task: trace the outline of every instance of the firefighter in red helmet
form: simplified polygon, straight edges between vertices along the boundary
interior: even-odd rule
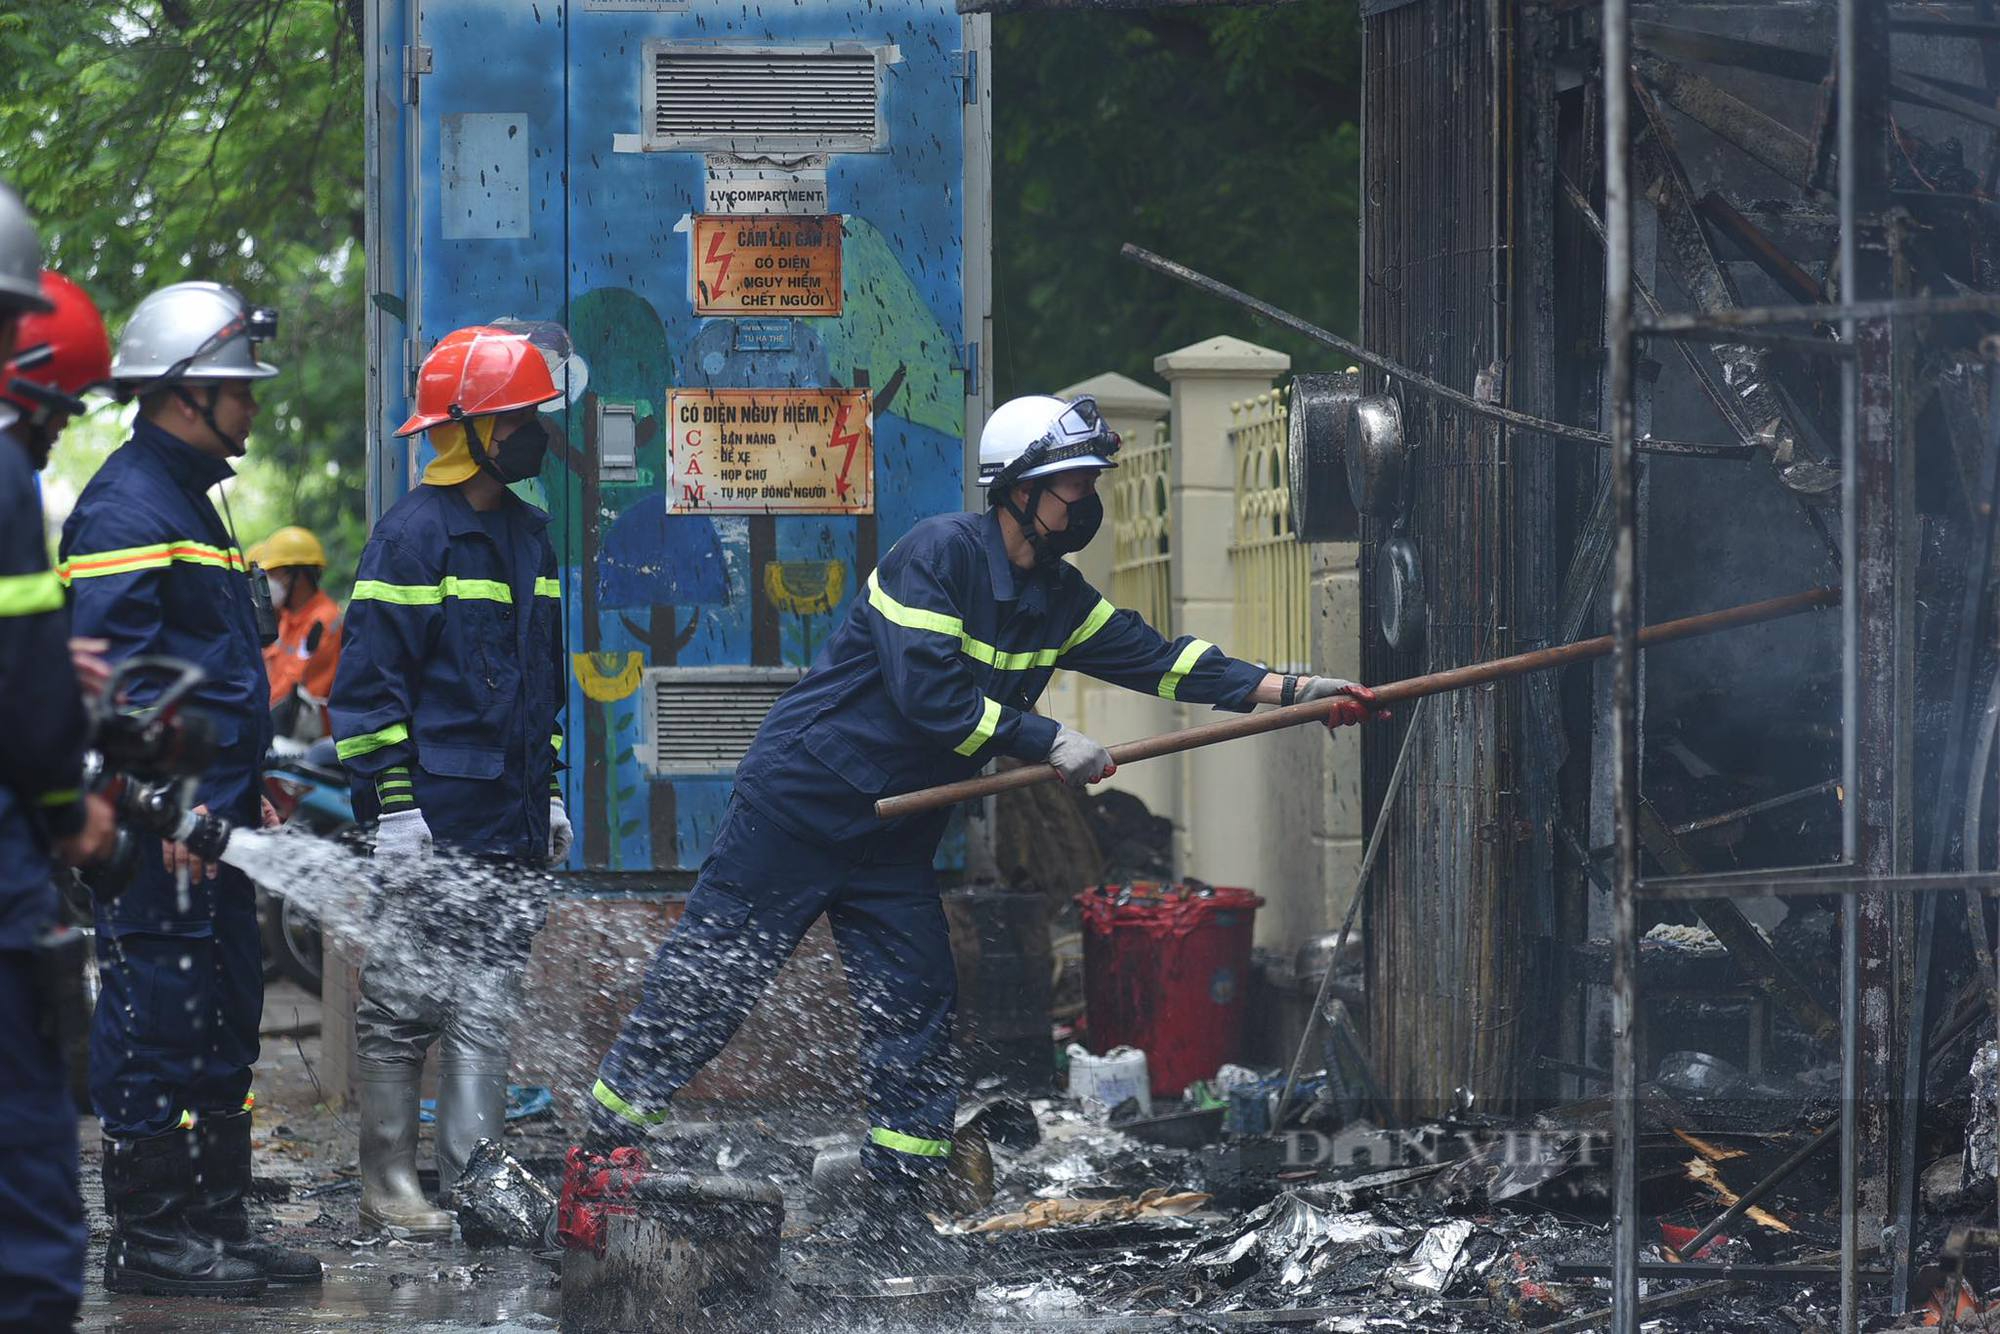
[[[452,1221],[419,1191],[415,1169],[419,1084],[426,1048],[440,1044],[437,1137],[441,1192],[447,1203],[477,1141],[500,1138],[504,1118],[509,1026],[532,939],[546,911],[546,865],[567,855],[572,835],[555,782],[563,689],[560,586],[545,514],[507,489],[540,473],[550,438],[538,407],[560,397],[541,351],[522,334],[481,325],[452,332],[424,359],[415,410],[398,434],[428,431],[436,453],[421,481],[378,522],[360,559],[331,704],[338,754],[379,810],[374,851],[382,887],[376,911],[390,927],[384,947],[370,947],[357,1010],[363,1226],[400,1228],[416,1239],[448,1237]],[[442,874],[433,861],[454,853],[471,874]]]

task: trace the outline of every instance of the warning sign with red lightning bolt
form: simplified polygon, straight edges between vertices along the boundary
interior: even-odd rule
[[[728,239],[725,229],[718,228],[710,234],[707,252],[702,258],[700,266],[703,273],[713,272],[712,282],[708,277],[698,278],[703,303],[718,301],[724,291],[728,273],[735,258],[735,251],[723,249]]]

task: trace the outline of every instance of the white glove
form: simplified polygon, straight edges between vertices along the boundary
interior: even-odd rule
[[[559,863],[565,861],[574,841],[574,830],[563,803],[560,798],[551,798],[549,812],[549,847],[548,854],[551,862]]]
[[[1300,679],[1296,688],[1295,702],[1308,703],[1350,690],[1354,687],[1356,683],[1338,678],[1314,676],[1307,676]]]
[[[1060,771],[1066,783],[1077,789],[1111,775],[1116,767],[1107,749],[1088,737],[1066,726],[1059,725],[1059,730],[1048,756],[1048,762]]]
[[[433,836],[420,810],[410,809],[380,816],[375,839],[374,859],[379,863],[390,866],[416,866],[429,859],[433,850]]]

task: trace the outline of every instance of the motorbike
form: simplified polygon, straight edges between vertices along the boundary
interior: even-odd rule
[[[347,775],[339,762],[332,738],[303,742],[280,736],[274,743],[265,765],[265,795],[279,815],[281,824],[320,837],[351,841],[359,839]],[[317,996],[323,979],[323,947],[319,921],[311,912],[281,894],[259,885],[257,892],[266,979],[289,978]]]

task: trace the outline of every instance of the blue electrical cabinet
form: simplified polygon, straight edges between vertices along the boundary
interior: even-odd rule
[[[697,867],[725,807],[735,765],[771,703],[812,660],[881,554],[917,520],[966,503],[968,423],[982,420],[988,298],[987,19],[959,16],[947,0],[369,0],[368,151],[371,515],[405,492],[429,456],[423,440],[396,441],[421,355],[452,329],[477,322],[519,325],[542,347],[566,395],[548,408],[557,443],[540,478],[517,489],[550,512],[563,571],[568,680],[565,798],[579,831],[569,870],[646,875]]]

